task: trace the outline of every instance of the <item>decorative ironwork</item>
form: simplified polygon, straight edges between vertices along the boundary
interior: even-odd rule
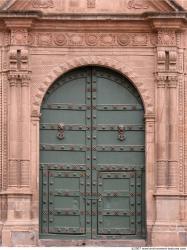
[[[118,138],[120,141],[124,141],[125,139],[125,129],[123,125],[119,125],[118,128]]]
[[[61,123],[59,124],[58,125],[58,130],[57,137],[59,140],[63,140],[64,138],[64,125],[65,124]]]
[[[142,231],[144,214],[142,201],[144,192],[142,185],[144,181],[144,133],[143,106],[141,102],[134,101],[133,104],[124,103],[117,99],[106,96],[99,100],[98,93],[102,92],[106,88],[108,79],[115,82],[113,87],[110,91],[112,96],[113,91],[119,91],[119,88],[114,88],[116,83],[124,87],[124,93],[126,96],[126,89],[137,101],[138,95],[133,87],[123,79],[115,75],[110,77],[106,69],[101,70],[97,67],[93,68],[84,68],[80,73],[84,73],[84,77],[81,81],[81,86],[84,86],[84,91],[85,99],[73,91],[67,95],[72,95],[71,98],[63,98],[58,88],[63,88],[65,82],[70,82],[80,76],[74,73],[68,77],[68,74],[62,77],[49,91],[50,98],[46,98],[42,108],[44,114],[41,118],[40,128],[41,132],[41,158],[40,168],[42,185],[41,200],[41,233],[50,233],[56,234],[55,238],[74,239],[86,239],[91,237],[94,239],[120,239],[129,234],[138,235],[136,233]],[[119,229],[116,224],[117,220],[121,220],[121,225]],[[124,200],[128,201],[128,206],[123,206]],[[74,94],[76,94],[76,103],[68,100],[74,100]],[[57,91],[57,95],[50,95],[55,91]],[[122,142],[127,138],[128,139],[125,145]],[[98,84],[99,77],[103,84]],[[57,141],[64,139],[65,132],[65,139],[63,142]],[[57,123],[62,120],[64,123]],[[127,98],[120,100],[129,100]],[[68,103],[62,103],[67,100]],[[79,81],[75,84],[79,85]],[[60,94],[57,99],[58,92]],[[49,117],[52,112],[52,117]]]

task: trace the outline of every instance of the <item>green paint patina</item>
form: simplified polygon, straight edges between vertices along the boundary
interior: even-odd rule
[[[40,238],[80,239],[104,239],[145,238],[145,174],[144,111],[141,99],[137,91],[129,81],[117,73],[105,68],[95,67],[83,67],[67,73],[56,81],[47,92],[41,108],[40,137]]]

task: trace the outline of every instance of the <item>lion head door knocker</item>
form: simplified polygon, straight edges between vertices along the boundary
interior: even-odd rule
[[[58,126],[58,130],[57,137],[59,140],[63,140],[64,138],[64,124],[63,123],[59,123]]]
[[[125,127],[122,125],[118,125],[118,138],[120,141],[124,141],[125,139]]]

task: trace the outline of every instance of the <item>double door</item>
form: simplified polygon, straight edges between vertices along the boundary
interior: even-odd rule
[[[48,91],[43,101],[41,109],[40,136],[40,237],[45,238],[76,239],[107,239],[140,238],[145,237],[145,216],[144,199],[145,193],[144,188],[145,184],[144,175],[145,159],[144,134],[144,111],[140,96],[131,83],[119,74],[108,69],[97,67],[83,67],[67,73],[57,80]]]

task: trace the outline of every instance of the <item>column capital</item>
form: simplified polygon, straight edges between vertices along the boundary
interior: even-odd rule
[[[156,78],[157,83],[157,87],[160,88],[165,88],[167,79],[167,74],[161,74],[157,73],[155,78]]]
[[[178,75],[168,75],[168,79],[167,86],[169,88],[176,88],[177,87],[178,79]]]
[[[24,86],[28,87],[29,85],[29,81],[30,83],[31,75],[30,77],[31,72],[23,72],[25,73],[21,73],[20,76],[21,81],[21,85]]]
[[[8,78],[10,85],[11,86],[15,86],[17,82],[18,77],[17,79],[17,73],[15,72],[9,72],[8,74]]]

